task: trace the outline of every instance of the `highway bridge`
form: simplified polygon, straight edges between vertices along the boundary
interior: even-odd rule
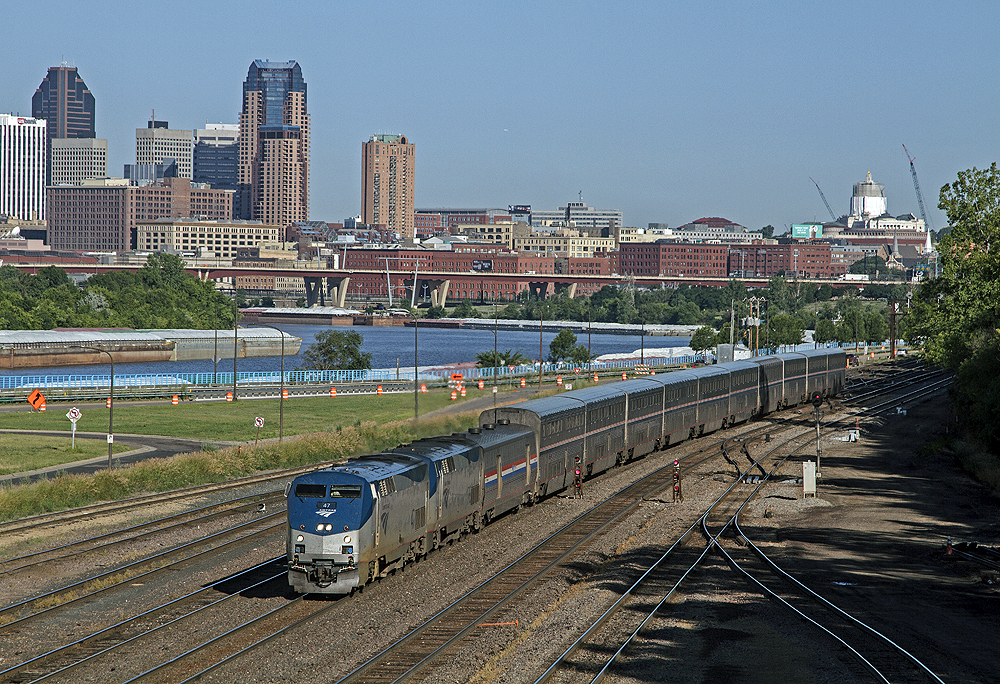
[[[225,281],[235,284],[242,278],[302,278],[305,286],[307,304],[345,306],[347,298],[379,300],[387,299],[390,289],[394,297],[407,301],[428,301],[433,305],[443,305],[448,301],[514,301],[524,290],[543,298],[553,294],[565,293],[569,296],[590,295],[607,285],[634,283],[636,287],[651,289],[681,285],[724,287],[731,278],[656,276],[593,275],[518,273],[497,273],[486,271],[452,272],[384,270],[268,267],[245,267],[195,262],[185,269],[202,280]],[[92,274],[119,271],[136,271],[141,265],[120,265],[29,262],[19,263],[15,254],[5,258],[4,263],[32,272],[49,265],[56,265],[70,273]],[[808,279],[811,284],[852,285],[863,289],[867,282],[830,279]],[[768,277],[738,278],[749,288],[767,287]]]

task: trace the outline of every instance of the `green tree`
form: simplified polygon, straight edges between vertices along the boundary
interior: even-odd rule
[[[474,307],[469,299],[463,299],[452,311],[448,316],[451,318],[480,318],[481,316],[480,312]]]
[[[703,352],[715,346],[717,338],[717,334],[713,327],[703,326],[697,329],[691,338],[690,345],[691,349],[698,353]]]
[[[761,229],[761,232],[764,238],[768,239],[773,237],[775,229],[773,225],[768,224]]]
[[[365,370],[371,368],[372,354],[360,351],[363,340],[361,334],[354,331],[343,331],[329,330],[317,333],[315,343],[309,346],[304,355],[306,363],[305,368],[309,370]]]
[[[771,317],[768,323],[768,339],[772,345],[779,346],[793,346],[801,343],[804,336],[804,327],[802,321],[795,316],[787,314],[779,314]]]
[[[443,306],[437,305],[428,308],[425,317],[428,319],[437,319],[444,318],[447,314],[446,310]]]
[[[817,318],[817,321],[814,336],[814,341],[819,344],[823,344],[836,340],[836,327],[830,318]]]
[[[577,337],[571,330],[564,328],[557,335],[550,344],[550,350],[548,360],[553,363],[572,359],[574,350],[577,343]]]
[[[530,363],[530,360],[519,351],[508,349],[506,350],[498,350],[495,355],[494,350],[485,351],[476,354],[477,366],[482,368],[493,367],[520,366]]]
[[[863,316],[864,328],[864,341],[869,344],[877,344],[886,341],[888,337],[888,324],[884,315],[868,307],[864,312]]]
[[[1000,407],[1000,375],[997,371],[1000,352],[1000,246],[1000,174],[994,162],[987,170],[972,169],[960,172],[956,180],[942,188],[938,207],[946,211],[951,229],[938,243],[941,273],[918,288],[910,313],[906,334],[909,340],[923,343],[928,358],[937,364],[956,370],[956,382],[952,394],[954,410],[968,430],[987,443],[995,452],[1000,445],[1000,421],[995,420]]]

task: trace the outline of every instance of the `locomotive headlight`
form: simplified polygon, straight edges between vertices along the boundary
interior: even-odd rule
[[[345,544],[349,544],[351,541],[351,536],[349,535],[345,535],[344,538],[344,542]]]
[[[325,526],[321,523],[317,525],[316,530],[318,531],[322,531],[324,527]]]
[[[304,541],[304,537],[303,535],[299,535],[296,537],[296,541],[298,542],[302,542]]]
[[[332,531],[332,526],[331,524],[327,524],[325,527],[326,531]]]

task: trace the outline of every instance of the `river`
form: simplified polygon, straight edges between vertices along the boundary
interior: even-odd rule
[[[320,332],[331,329],[357,331],[363,338],[362,351],[372,354],[372,368],[395,369],[398,362],[402,368],[412,368],[414,363],[414,329],[405,327],[375,327],[361,326],[345,328],[322,325],[281,325],[280,329],[303,340],[299,355],[284,357],[285,370],[305,367],[304,354]],[[418,332],[418,366],[433,367],[454,363],[474,361],[477,353],[494,349],[494,334],[492,330],[420,328]],[[213,372],[213,360],[146,363],[121,363],[115,365],[115,375]],[[538,332],[498,330],[496,344],[500,351],[510,349],[519,351],[530,359],[538,359],[539,337]],[[611,353],[629,353],[640,349],[640,336],[593,334],[590,339],[591,351],[594,356]],[[108,364],[99,365],[24,369],[7,373],[12,376],[76,375],[107,374]],[[237,361],[237,372],[277,371],[282,361],[279,357],[241,358]],[[645,348],[685,347],[691,340],[687,337],[646,336]],[[233,361],[231,356],[218,361],[218,372],[233,372]],[[545,332],[542,336],[543,353],[547,357],[550,343],[557,333]],[[578,343],[588,345],[588,335],[579,334]]]

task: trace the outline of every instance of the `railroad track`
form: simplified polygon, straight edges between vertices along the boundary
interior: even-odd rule
[[[502,612],[529,588],[554,571],[565,569],[575,554],[582,552],[595,537],[626,515],[645,496],[651,496],[672,484],[672,466],[668,465],[657,474],[622,490],[624,499],[608,505],[600,515],[582,516],[566,527],[575,526],[576,543],[569,538],[558,548],[515,571],[512,564],[510,579],[481,585],[483,601],[476,610],[464,608],[469,613],[451,612],[447,620],[440,615],[436,625],[429,623],[424,637],[408,637],[411,644],[428,639],[420,648],[425,652],[432,646],[428,655],[411,654],[403,677],[415,681],[428,677],[438,659],[470,633],[464,627],[481,623]],[[147,671],[136,676],[136,681],[178,681],[199,676],[233,661],[262,646],[278,635],[294,630],[329,610],[350,610],[350,599],[335,602],[294,601],[228,629],[221,634],[192,645],[184,653],[176,654],[167,662],[151,666]],[[788,416],[778,424],[755,425],[745,433],[702,446],[681,459],[686,469],[712,458],[735,439],[763,439],[802,419]],[[376,674],[377,668],[368,664],[342,681],[387,681]],[[280,580],[277,574],[267,580],[272,594]],[[208,611],[195,611],[189,619],[193,624]],[[452,626],[440,627],[444,622],[452,622],[460,628],[456,632]],[[0,681],[36,681],[17,677]],[[548,542],[538,547],[550,547],[554,543]],[[283,478],[289,476],[290,471],[279,475]],[[234,596],[243,590],[232,589]],[[317,465],[302,470],[324,467]]]
[[[731,486],[709,506],[698,522],[692,525],[575,641],[535,680],[535,684],[546,682],[600,682],[613,673],[634,671],[635,664],[629,660],[630,654],[641,653],[640,662],[648,662],[649,653],[663,644],[649,634],[667,604],[675,598],[684,582],[706,561],[709,551],[716,550],[737,573],[771,598],[777,600],[846,649],[879,681],[942,681],[915,657],[883,635],[844,612],[783,572],[746,538],[738,523],[740,513],[768,481],[766,477],[747,495],[734,496],[739,492],[738,482]],[[812,436],[805,432],[774,446],[757,463],[770,457],[768,478]],[[805,601],[819,601],[825,610],[823,616],[810,615],[800,605]],[[939,380],[932,389],[921,387],[910,394],[908,400],[913,401],[941,389]],[[700,526],[706,542],[699,548],[684,545]],[[896,401],[892,399],[863,412],[875,414],[893,409]],[[775,587],[789,581],[797,588],[797,595],[790,597],[785,586]],[[827,423],[826,430],[835,430],[847,418]],[[774,457],[780,448],[789,446],[786,455]],[[631,625],[621,617],[630,613]],[[651,610],[641,607],[653,605]],[[729,537],[723,537],[731,529]]]

